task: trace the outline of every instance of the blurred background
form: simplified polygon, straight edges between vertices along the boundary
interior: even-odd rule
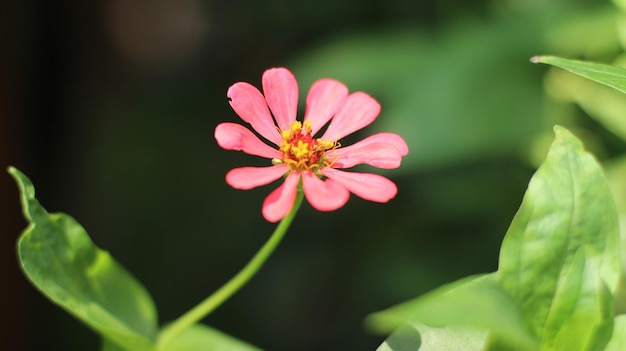
[[[618,6],[607,0],[421,0],[319,0],[314,2],[231,0],[143,0],[59,1],[27,0],[6,5],[0,16],[0,162],[3,169],[12,164],[28,175],[35,184],[39,200],[50,212],[67,212],[83,224],[97,245],[110,252],[148,288],[157,304],[161,323],[174,319],[224,283],[244,265],[275,228],[261,217],[261,203],[274,185],[248,191],[233,190],[223,180],[228,169],[259,162],[251,156],[219,149],[213,137],[214,126],[223,121],[240,121],[227,103],[226,89],[237,80],[259,85],[265,68],[285,65],[297,75],[302,100],[314,80],[328,76],[345,82],[352,91],[363,90],[380,101],[383,108],[380,117],[358,137],[381,131],[397,132],[407,140],[411,151],[399,170],[381,172],[399,184],[399,196],[384,206],[353,197],[342,210],[321,214],[305,204],[278,250],[251,283],[203,322],[266,350],[374,350],[386,336],[370,334],[363,324],[365,315],[414,297],[456,278],[497,270],[499,244],[522,199],[526,186],[552,139],[552,125],[559,123],[573,130],[602,161],[625,152],[624,133],[612,127],[598,110],[608,105],[575,100],[583,87],[566,75],[528,61],[536,53],[607,62],[621,57],[623,18]],[[44,298],[22,277],[15,254],[15,241],[24,226],[16,186],[7,174],[0,176],[1,241],[0,340],[3,350],[98,350],[98,336]],[[614,98],[612,104],[625,104],[622,96]]]

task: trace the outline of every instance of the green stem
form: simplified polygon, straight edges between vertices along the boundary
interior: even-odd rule
[[[220,288],[211,295],[166,327],[161,334],[157,343],[157,350],[161,349],[171,342],[176,336],[205,317],[218,307],[240,289],[251,279],[262,266],[281,241],[290,225],[302,202],[303,198],[303,191],[300,189],[297,194],[293,208],[280,222],[273,233],[267,241],[245,267]]]

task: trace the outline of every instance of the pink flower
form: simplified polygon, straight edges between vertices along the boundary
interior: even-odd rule
[[[340,143],[340,139],[372,123],[380,112],[380,104],[370,96],[362,92],[349,93],[345,85],[333,79],[320,79],[313,84],[307,97],[303,122],[296,121],[298,94],[297,81],[291,72],[284,68],[273,68],[265,71],[262,78],[263,94],[251,84],[239,82],[231,86],[227,93],[231,106],[243,121],[249,123],[254,130],[267,141],[262,141],[250,130],[239,124],[226,122],[218,125],[215,130],[215,137],[221,147],[271,159],[271,165],[263,167],[243,167],[233,169],[226,174],[226,182],[234,188],[245,190],[268,184],[284,176],[284,182],[264,199],[262,213],[269,222],[280,221],[293,207],[300,181],[306,198],[313,207],[321,211],[331,211],[340,208],[348,201],[350,192],[366,200],[384,203],[393,198],[397,192],[396,184],[384,177],[376,174],[341,171],[359,164],[368,164],[379,168],[390,169],[399,167],[403,156],[407,155],[408,148],[405,142],[399,135],[391,133],[378,133],[344,148]],[[320,138],[312,137],[327,124],[327,128]]]

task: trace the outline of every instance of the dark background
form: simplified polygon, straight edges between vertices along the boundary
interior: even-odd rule
[[[354,197],[342,210],[320,214],[305,203],[280,247],[252,282],[203,322],[267,350],[374,350],[386,336],[370,334],[363,324],[364,316],[461,277],[496,270],[499,244],[522,198],[526,185],[545,150],[544,135],[550,137],[554,120],[584,129],[589,137],[608,141],[594,144],[601,158],[624,146],[580,111],[554,112],[543,96],[542,78],[547,68],[527,62],[532,55],[546,53],[583,57],[611,58],[619,49],[615,36],[575,37],[571,25],[612,10],[608,1],[323,0],[312,2],[231,0],[225,1],[176,0],[32,1],[9,3],[1,13],[0,84],[0,166],[17,166],[34,181],[40,201],[50,212],[67,212],[84,225],[98,246],[109,251],[148,288],[156,302],[161,322],[171,321],[220,286],[246,263],[275,227],[261,218],[261,202],[275,185],[248,191],[233,190],[223,180],[228,169],[256,162],[253,157],[219,149],[212,135],[218,122],[239,120],[227,103],[226,89],[236,81],[247,81],[259,87],[262,71],[273,66],[291,67],[299,81],[301,98],[315,79],[329,76],[345,81],[350,89],[370,92],[384,106],[380,117],[365,134],[383,130],[403,134],[411,149],[400,170],[383,172],[399,185],[399,195],[387,205],[373,204]],[[20,273],[14,244],[25,224],[20,215],[17,189],[8,175],[0,176],[1,240],[0,348],[4,350],[98,350],[99,341],[95,334],[39,294]]]

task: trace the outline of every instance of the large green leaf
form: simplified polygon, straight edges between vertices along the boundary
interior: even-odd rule
[[[610,341],[604,350],[605,351],[621,351],[626,350],[626,315],[620,315],[615,318],[613,326],[613,330],[612,337]]]
[[[612,297],[603,281],[597,273],[598,269],[594,265],[594,261],[585,260],[584,248],[577,251],[567,272],[563,276],[557,287],[550,312],[544,328],[542,350],[602,350],[609,340],[613,328]]]
[[[434,327],[419,323],[404,324],[382,343],[376,351],[479,351],[484,350],[487,338],[487,332],[471,328],[454,326],[438,327]]]
[[[512,223],[503,242],[498,273],[494,275],[466,279],[441,288],[416,299],[371,316],[369,322],[383,331],[396,326],[402,321],[419,322],[401,333],[394,333],[379,350],[437,350],[454,349],[456,342],[469,336],[473,346],[468,349],[513,350],[527,349],[558,350],[602,350],[609,342],[613,328],[613,308],[612,293],[616,290],[620,269],[619,231],[615,206],[604,173],[595,159],[583,149],[581,142],[568,131],[558,126],[554,128],[556,136],[547,158],[532,179],[521,206]],[[433,328],[443,325],[462,326],[491,331],[491,337],[482,336],[464,329]],[[425,334],[433,343],[426,347]]]
[[[506,291],[517,300],[534,333],[540,337],[543,345],[551,345],[559,342],[560,338],[571,338],[579,341],[576,347],[567,350],[587,350],[607,342],[612,327],[610,322],[612,305],[610,293],[616,289],[620,268],[619,233],[615,205],[602,169],[593,156],[584,150],[581,142],[564,128],[556,126],[555,131],[556,137],[546,159],[531,180],[521,206],[510,226],[501,248],[498,280]]]
[[[620,8],[622,12],[626,12],[626,0],[613,0],[612,2]]]
[[[133,351],[152,350],[157,328],[156,310],[152,300],[145,288],[106,252],[95,246],[82,226],[68,215],[58,213],[50,214],[43,208],[35,197],[34,186],[28,178],[15,168],[9,168],[9,173],[14,177],[20,188],[24,215],[29,224],[18,240],[18,253],[21,266],[27,278],[47,297],[113,343],[109,349],[117,349],[114,344],[123,345],[124,349]]]
[[[127,349],[123,347],[118,344],[107,339],[102,339],[102,343],[101,351],[132,351],[129,349]]]
[[[568,59],[551,56],[535,56],[530,61],[534,63],[543,63],[552,65],[566,70],[581,76],[621,91],[622,93],[626,93],[626,69],[619,67],[604,64]]]
[[[465,278],[458,281],[441,287],[418,298],[369,316],[367,322],[375,331],[386,332],[397,327],[407,321],[411,323],[419,322],[420,328],[416,329],[419,334],[427,330],[428,343],[440,345],[448,345],[451,335],[458,331],[463,335],[454,336],[463,339],[471,337],[477,344],[485,344],[487,337],[486,331],[517,345],[518,350],[535,350],[539,343],[528,330],[522,316],[515,303],[500,287],[495,280],[495,273],[482,276]],[[451,328],[440,328],[430,329],[434,326],[451,326]],[[475,332],[470,329],[456,328],[457,327],[473,328]],[[417,348],[425,351],[430,349]],[[423,334],[422,339],[427,337]]]
[[[259,351],[262,350],[245,342],[232,337],[224,333],[204,325],[196,324],[187,329],[175,337],[169,344],[162,348],[158,351],[244,351]]]
[[[626,265],[626,180],[626,156],[621,156],[608,163],[604,165],[613,195],[614,193],[620,226],[621,252],[622,269],[617,289],[614,293],[615,313],[620,314],[626,313],[626,277],[624,273]]]

